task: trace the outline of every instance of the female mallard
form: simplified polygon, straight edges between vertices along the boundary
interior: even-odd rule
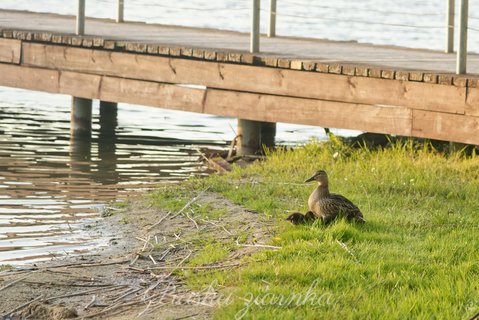
[[[328,224],[336,218],[339,217],[344,217],[349,220],[354,220],[360,223],[364,223],[365,221],[361,212],[358,207],[342,195],[334,194],[329,192],[328,183],[328,177],[325,171],[319,170],[311,177],[304,182],[317,181],[318,185],[309,197],[308,202],[309,211],[303,218],[299,217],[295,214],[291,215],[286,219],[294,224],[297,224],[305,222],[310,219],[312,212],[316,218],[322,219],[323,223]]]

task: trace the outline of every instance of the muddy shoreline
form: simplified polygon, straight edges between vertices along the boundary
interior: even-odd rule
[[[190,266],[189,263],[202,248],[197,239],[213,238],[217,241],[234,245],[240,235],[247,235],[243,243],[261,242],[272,236],[271,229],[272,221],[261,214],[249,211],[212,192],[205,191],[192,196],[192,200],[185,207],[193,202],[213,208],[226,208],[225,214],[215,219],[194,218],[181,212],[172,212],[152,206],[144,197],[135,198],[124,208],[114,210],[113,215],[99,220],[88,227],[90,232],[112,237],[108,245],[91,254],[72,256],[11,270],[0,272],[0,295],[5,298],[0,301],[0,316],[4,319],[66,319],[70,318],[101,319],[176,319],[185,318],[208,319],[218,305],[203,303],[205,296],[218,293],[199,289],[193,290],[186,285],[184,270],[194,273],[217,269],[237,268],[242,265],[242,258],[265,248],[238,244],[225,260],[218,263]]]

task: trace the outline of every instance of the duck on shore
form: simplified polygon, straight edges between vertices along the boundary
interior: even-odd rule
[[[348,199],[342,195],[331,193],[329,191],[329,183],[327,173],[323,170],[319,170],[304,182],[317,181],[318,185],[311,194],[308,200],[308,206],[309,210],[304,216],[300,213],[292,213],[286,220],[294,224],[301,224],[313,220],[314,218],[321,219],[325,225],[339,217],[343,217],[350,221],[353,220],[359,223],[364,223],[365,221],[359,208]]]

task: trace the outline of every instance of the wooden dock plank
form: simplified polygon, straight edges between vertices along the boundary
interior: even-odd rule
[[[25,65],[87,73],[94,73],[129,78],[170,83],[203,85],[209,87],[241,91],[300,97],[354,103],[399,106],[427,110],[432,110],[464,114],[466,106],[465,98],[466,88],[462,87],[405,81],[300,71],[253,66],[249,66],[162,57],[79,48],[75,48],[31,43],[23,43],[23,60]]]
[[[17,65],[7,64],[0,64],[0,86],[4,86],[18,88],[56,93],[59,93],[59,71],[54,70],[35,68],[28,68]]]
[[[349,129],[405,135],[411,135],[411,110],[403,107],[386,107],[310,99],[305,99],[259,94],[208,89],[204,112],[224,116],[261,121],[295,123],[309,125],[316,125],[324,127],[345,128]]]
[[[195,112],[199,113],[203,112],[203,103],[206,90],[201,89],[184,87],[166,84],[136,80],[111,77],[104,77],[102,83],[100,91],[100,99],[106,101],[114,101],[173,109],[177,110]]]
[[[102,80],[102,76],[98,75],[84,74],[73,72],[63,71],[60,73],[59,86],[59,93],[68,94],[77,97],[89,99],[98,99],[100,95],[99,93],[100,87]]]
[[[466,108],[465,112],[467,115],[478,116],[479,116],[479,88],[474,88],[470,87],[467,89]]]
[[[21,40],[0,38],[0,62],[4,63],[8,63],[19,64],[21,59],[21,50],[22,42]]]
[[[377,67],[386,70],[399,70],[422,71],[423,75],[411,76],[410,80],[423,78],[427,73],[455,73],[455,56],[440,51],[412,49],[393,46],[384,46],[345,41],[331,41],[319,39],[277,36],[273,38],[262,38],[260,60],[276,57],[281,59],[286,58],[292,60],[311,61],[332,64],[332,72],[344,72],[344,65],[356,64],[360,66]],[[163,47],[192,49],[194,55],[194,50],[204,50],[235,54],[248,51],[250,37],[249,33],[232,32],[200,28],[162,25],[151,23],[138,23],[126,21],[120,24],[112,20],[98,19],[88,17],[86,23],[88,27],[86,45],[96,45],[94,39],[102,38],[108,42],[108,47],[114,49],[125,48],[126,43],[156,44]],[[58,35],[66,35],[75,33],[75,17],[71,16],[6,10],[0,10],[0,29],[17,31],[26,30],[35,34],[36,41],[49,41],[48,33],[54,33]],[[479,73],[479,60],[477,54],[468,53],[468,73]],[[83,46],[82,37],[64,37],[63,42]],[[117,45],[112,43],[113,38],[125,43]],[[58,37],[52,37],[50,41],[59,41]],[[12,38],[15,35],[7,33]]]
[[[413,110],[412,132],[412,136],[451,141],[472,144],[479,144],[479,117],[467,116],[420,110]]]

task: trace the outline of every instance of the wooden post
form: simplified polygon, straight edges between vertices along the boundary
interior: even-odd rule
[[[455,0],[446,0],[447,2],[446,24],[446,41],[445,52],[448,53],[452,53],[454,50],[454,22],[455,4]]]
[[[79,35],[84,35],[85,29],[85,0],[78,0],[78,8],[76,20],[76,34]]]
[[[117,23],[121,23],[124,22],[124,0],[118,0],[117,13],[117,17],[116,21]]]
[[[275,37],[276,35],[276,13],[277,11],[276,0],[270,0],[270,1],[269,22],[267,36],[270,37]],[[455,0],[450,0],[453,1]]]
[[[255,53],[259,52],[259,48],[260,26],[260,0],[252,0],[252,23],[251,27],[250,44],[250,51],[251,53]]]
[[[97,162],[98,173],[95,178],[100,182],[106,184],[116,184],[121,179],[116,169],[118,161],[118,156],[116,153],[116,144],[117,142],[116,129],[118,125],[117,114],[118,114],[117,103],[104,101],[100,101],[99,123],[100,125],[98,136],[98,158],[101,160]]]
[[[237,155],[254,155],[259,153],[262,151],[261,140],[261,122],[257,121],[250,120],[238,119],[238,134],[237,151]]]
[[[100,101],[100,115],[99,119],[100,129],[100,133],[106,136],[114,134],[115,130],[117,126],[117,113],[118,115],[117,107],[117,103],[114,102]]]
[[[263,147],[270,149],[274,148],[275,144],[276,127],[276,123],[270,122],[261,122],[261,137],[260,142]]]
[[[92,104],[92,100],[83,98],[72,97],[71,116],[70,133],[72,137],[91,137]]]
[[[459,44],[457,52],[457,63],[456,74],[466,74],[467,58],[467,40],[468,18],[468,0],[461,0],[460,2],[459,31]]]

